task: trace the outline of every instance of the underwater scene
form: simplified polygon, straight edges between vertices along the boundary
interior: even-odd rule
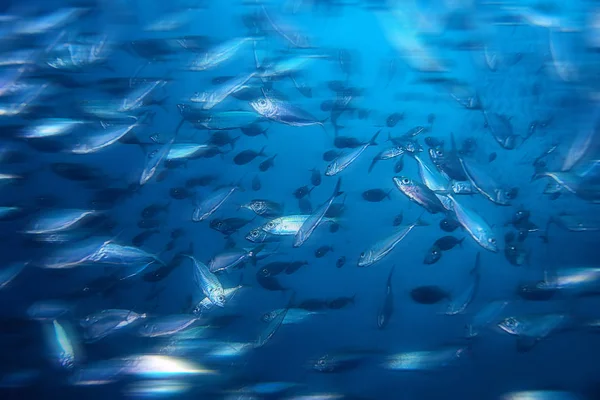
[[[0,399],[411,400],[599,400],[600,396],[600,1],[594,0],[7,0],[0,2],[0,305]]]

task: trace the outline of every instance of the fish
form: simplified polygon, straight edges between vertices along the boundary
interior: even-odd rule
[[[155,203],[151,204],[143,209],[141,213],[141,217],[145,219],[151,219],[157,216],[158,214],[167,212],[171,204],[171,202],[169,201],[163,204],[157,203]]]
[[[368,359],[372,358],[377,352],[370,350],[348,349],[344,350],[339,350],[320,357],[312,362],[312,369],[321,373],[338,373],[353,370],[366,363]]]
[[[225,202],[235,191],[244,191],[238,184],[233,186],[226,186],[216,190],[201,201],[196,201],[192,217],[192,221],[197,222],[201,222],[209,217],[218,209],[222,206]]]
[[[469,180],[478,191],[484,196],[496,204],[506,206],[510,205],[510,202],[517,196],[518,188],[508,189],[498,183],[492,178],[490,176],[488,171],[480,166],[468,160],[461,158],[459,158],[461,164]]]
[[[381,189],[371,189],[363,192],[362,195],[363,199],[369,202],[379,202],[386,198],[391,199],[390,195],[391,191],[392,190],[385,191]]]
[[[469,323],[465,326],[466,330],[466,338],[472,338],[478,336],[482,329],[494,324],[499,318],[505,308],[510,302],[503,300],[498,300],[486,303],[479,311],[474,314]]]
[[[315,250],[315,254],[314,252],[316,258],[321,258],[325,256],[329,251],[333,252],[334,250],[332,246],[329,246],[325,245],[327,246],[322,246]]]
[[[296,189],[293,193],[294,197],[298,198],[296,199],[301,199],[310,194],[314,188],[314,185],[313,187],[309,189],[307,185],[306,185]]]
[[[266,157],[264,150],[266,146],[265,146],[258,152],[257,152],[253,150],[245,150],[239,153],[235,156],[233,160],[236,165],[244,165],[249,163],[255,159],[257,157]]]
[[[261,172],[265,172],[274,166],[274,159],[276,158],[277,154],[275,154],[259,164],[259,169]]]
[[[403,240],[415,227],[422,226],[427,226],[428,224],[419,217],[415,222],[405,227],[399,229],[391,235],[382,239],[369,247],[369,248],[361,253],[357,265],[360,267],[370,266],[381,260],[391,252],[399,242]]]
[[[282,216],[284,209],[283,205],[279,203],[270,200],[264,199],[254,199],[249,202],[239,207],[253,211],[257,215],[266,218],[276,218]]]
[[[480,263],[480,254],[479,251],[476,255],[475,265],[470,272],[470,277],[472,280],[460,294],[452,298],[445,313],[447,315],[457,315],[463,313],[473,301],[478,291],[481,278]]]
[[[396,126],[398,122],[402,121],[404,118],[404,113],[396,112],[389,115],[386,120],[386,126],[390,128],[392,128]]]
[[[379,329],[385,329],[388,325],[390,321],[394,311],[394,306],[392,286],[392,279],[393,273],[395,269],[395,264],[390,270],[387,280],[384,301],[382,306],[378,313],[377,318],[377,325]]]
[[[231,59],[245,46],[251,42],[254,42],[255,39],[251,37],[243,37],[239,38],[234,38],[219,44],[194,58],[187,68],[192,71],[203,71],[214,68]]]
[[[435,263],[441,259],[442,255],[442,250],[434,244],[427,252],[425,257],[423,263],[427,265],[431,265]]]
[[[144,337],[160,337],[171,336],[188,328],[198,321],[198,317],[194,315],[189,315],[183,314],[181,315],[171,315],[157,318],[153,318],[144,323],[137,331],[138,335]]]
[[[317,185],[318,187],[321,183],[321,175],[319,170],[320,169],[314,168],[310,170],[311,174],[311,184],[316,187]]]
[[[195,93],[190,99],[191,102],[200,104],[201,109],[205,110],[209,110],[221,103],[230,95],[238,90],[257,74],[255,71],[250,73],[244,73],[225,82],[215,89],[209,92]]]
[[[138,247],[142,246],[145,242],[147,240],[152,236],[161,232],[157,229],[152,229],[150,230],[144,231],[137,235],[132,239],[132,244],[137,247]]]
[[[481,247],[494,253],[498,251],[497,241],[491,228],[483,218],[472,210],[465,207],[455,200],[451,194],[446,197],[452,202],[456,217],[460,223],[471,236]]]
[[[438,239],[434,242],[434,246],[437,246],[440,250],[445,251],[451,250],[453,248],[457,245],[463,246],[462,245],[463,240],[464,242],[464,238],[460,239],[458,239],[452,236],[445,236],[443,237]]]
[[[171,140],[166,143],[154,152],[150,153],[147,161],[139,181],[140,186],[142,186],[148,182],[154,175],[159,166],[166,158],[170,151],[172,145],[173,145],[175,139],[175,135]]]
[[[459,227],[461,226],[459,221],[451,217],[446,217],[440,221],[439,225],[442,230],[449,233],[454,231]]]
[[[297,106],[287,102],[277,99],[273,97],[269,97],[263,88],[263,97],[249,102],[250,106],[261,116],[270,120],[287,125],[299,127],[305,126],[318,125],[324,128],[323,121],[318,119],[311,114]]]
[[[220,308],[224,307],[226,300],[223,288],[217,276],[212,273],[206,265],[200,262],[192,256],[186,254],[185,256],[191,260],[194,268],[193,277],[194,285],[200,289],[204,295],[206,297],[215,305]]]
[[[259,178],[256,174],[252,181],[251,186],[253,191],[257,191],[261,189],[262,186]]]
[[[329,199],[315,210],[303,223],[294,237],[293,247],[297,248],[304,244],[312,234],[317,227],[323,220],[328,210],[336,197],[344,193],[340,191],[341,183],[341,178],[339,178],[332,194]]]
[[[446,212],[446,209],[440,200],[433,191],[423,184],[407,177],[399,176],[395,176],[393,181],[397,188],[412,201],[421,206],[429,212],[433,214]]]
[[[428,285],[424,286],[421,286],[411,289],[410,296],[414,302],[421,304],[429,305],[438,303],[443,300],[451,300],[450,294],[438,286]]]
[[[201,186],[207,186],[209,185],[217,179],[217,175],[213,175],[207,174],[208,175],[204,175],[192,178],[187,179],[185,183],[185,187],[189,189],[196,188],[194,187]]]
[[[346,257],[345,256],[341,256],[337,259],[336,264],[336,268],[341,268],[345,265],[346,259]]]
[[[378,130],[374,135],[369,141],[364,143],[360,146],[347,153],[342,154],[332,161],[327,167],[325,173],[326,176],[333,176],[340,173],[344,170],[350,165],[370,146],[378,145],[375,141],[381,130]]]

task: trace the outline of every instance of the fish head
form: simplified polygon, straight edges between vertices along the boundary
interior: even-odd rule
[[[436,246],[433,246],[426,255],[424,259],[424,264],[430,265],[436,263],[441,257],[442,253],[440,249]]]
[[[373,251],[369,249],[369,250],[363,252],[359,255],[358,266],[362,267],[370,265],[373,261],[374,256],[373,255]]]
[[[221,232],[227,229],[226,223],[219,219],[212,219],[214,220],[210,221],[210,228]]]
[[[261,243],[267,240],[269,234],[260,228],[257,228],[252,230],[247,234],[245,238],[250,241],[254,243]]]
[[[277,315],[278,315],[276,311],[270,311],[272,312],[268,312],[262,315],[261,320],[266,323],[271,321],[274,320]]]
[[[266,117],[272,117],[276,112],[276,108],[274,102],[266,97],[262,97],[257,99],[256,99],[249,102],[250,105],[257,113]]]
[[[416,183],[411,179],[405,176],[398,176],[393,178],[393,180],[397,188],[401,191],[406,194],[414,192],[415,186],[416,188]]]
[[[498,327],[509,334],[516,335],[520,334],[522,326],[522,324],[517,318],[513,317],[509,317],[502,320],[499,324],[498,322]]]
[[[335,160],[329,164],[326,169],[325,174],[327,176],[331,176],[335,174],[339,171],[339,165],[337,161]]]
[[[446,156],[445,151],[442,145],[438,145],[429,149],[428,151],[430,158],[434,164],[437,164],[442,163]]]
[[[195,92],[193,96],[190,99],[191,102],[200,103],[205,103],[209,101],[209,99],[210,93],[206,92]]]
[[[224,292],[222,288],[215,288],[210,291],[210,297],[209,297],[212,303],[219,307],[224,307],[226,300],[226,298]]]
[[[150,323],[146,323],[139,328],[139,334],[143,336],[153,336],[156,332],[158,330],[158,326],[155,324]]]
[[[330,372],[334,371],[335,367],[333,358],[328,355],[324,355],[324,356],[318,358],[312,362],[312,365],[313,369],[319,372]]]
[[[473,234],[479,244],[486,249],[493,252],[498,252],[498,246],[496,238],[491,230],[483,229],[479,229]]]

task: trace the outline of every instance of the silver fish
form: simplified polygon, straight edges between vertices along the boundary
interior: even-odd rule
[[[354,162],[368,147],[373,145],[377,145],[376,140],[381,130],[378,130],[375,134],[369,141],[347,153],[341,155],[332,161],[327,167],[325,173],[326,176],[333,176],[341,172]]]
[[[26,234],[37,235],[49,234],[63,231],[74,228],[79,223],[91,216],[97,215],[97,211],[91,210],[64,209],[62,210],[51,210],[39,216],[33,223],[30,228],[25,231]]]
[[[475,267],[471,270],[470,275],[473,280],[469,284],[462,292],[461,294],[452,297],[445,313],[447,315],[457,315],[463,313],[476,296],[479,287],[480,279],[480,253],[478,252],[476,256]]]
[[[327,201],[315,210],[315,212],[308,217],[295,235],[293,245],[294,248],[301,247],[311,235],[324,218],[335,198],[341,194],[340,190],[341,184],[341,178],[339,178],[334,189],[333,193]]]
[[[133,129],[139,125],[137,121],[131,125],[112,128],[108,125],[104,124],[105,130],[102,132],[93,134],[84,138],[75,145],[71,150],[72,153],[77,154],[88,154],[97,152],[115,143],[129,133]]]
[[[141,319],[146,318],[146,314],[139,314],[129,310],[117,309],[107,309],[87,316],[80,321],[80,325],[84,330],[84,339],[88,342],[94,342],[102,339],[109,335],[121,330],[136,322]]]
[[[360,254],[358,262],[358,267],[364,267],[372,265],[382,259],[392,251],[399,242],[405,238],[408,233],[418,226],[427,226],[428,224],[419,218],[413,223],[405,227],[398,230],[393,234],[379,241],[372,245],[366,250]]]
[[[462,205],[451,195],[446,196],[451,202],[457,219],[475,241],[481,246],[487,250],[494,252],[498,252],[497,241],[491,228],[481,216],[472,210],[467,208]]]
[[[388,361],[383,365],[388,369],[406,371],[424,371],[435,370],[448,367],[467,353],[467,346],[450,346],[439,350],[409,352],[397,354],[389,357]]]
[[[485,169],[471,161],[459,158],[461,164],[469,180],[478,191],[484,196],[496,204],[506,206],[510,205],[510,201],[514,198],[513,191],[504,187],[491,178],[487,169]]]
[[[211,195],[200,202],[197,202],[194,209],[192,217],[192,221],[197,222],[202,221],[206,219],[211,215],[237,190],[242,190],[238,185],[234,186],[226,187],[214,191]]]
[[[305,126],[318,125],[324,128],[323,121],[318,120],[312,115],[299,107],[287,102],[268,96],[266,92],[263,89],[263,97],[249,102],[251,106],[257,113],[263,117],[273,121],[292,126]]]
[[[58,322],[57,320],[53,320],[50,324],[46,326],[46,334],[47,340],[50,350],[50,355],[54,363],[61,368],[69,370],[75,367],[75,365],[78,360],[78,355],[76,352],[76,344],[74,339],[73,331],[70,326],[64,322]]]
[[[38,121],[34,124],[25,128],[19,136],[26,139],[43,138],[67,135],[73,131],[78,127],[86,123],[85,121],[66,118],[49,118]]]
[[[238,90],[252,78],[257,74],[253,72],[248,74],[243,74],[230,80],[229,80],[216,89],[211,92],[196,93],[190,99],[191,102],[197,103],[201,103],[201,109],[205,110],[209,110],[211,109],[223,101],[230,95]]]
[[[220,44],[209,50],[205,53],[195,58],[189,67],[190,70],[195,71],[201,71],[213,68],[232,58],[241,48],[249,42],[255,40],[253,37],[243,37],[241,38],[235,38]]]
[[[194,324],[199,318],[193,315],[181,314],[183,315],[171,315],[152,319],[148,321],[138,329],[138,334],[143,337],[160,337],[169,336],[184,330]]]
[[[140,178],[139,184],[142,186],[150,180],[155,173],[160,164],[167,156],[170,152],[172,146],[175,139],[174,136],[170,141],[164,144],[161,148],[150,154],[149,158]]]
[[[206,297],[197,303],[193,310],[193,314],[201,314],[209,311],[215,307],[215,304],[207,297]],[[239,285],[231,288],[224,288],[225,304],[231,301],[240,289],[245,286]]]
[[[203,294],[215,305],[219,307],[224,307],[226,299],[223,288],[217,276],[212,273],[206,265],[191,256],[186,256],[191,259],[194,264],[194,274],[193,276],[195,285],[201,289]]]
[[[508,301],[493,301],[488,303],[473,316],[471,320],[466,326],[466,338],[472,338],[478,335],[482,329],[496,322],[500,317],[505,308],[508,304]]]

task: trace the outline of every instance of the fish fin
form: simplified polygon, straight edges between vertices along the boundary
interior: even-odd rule
[[[426,220],[425,222],[422,218],[424,214],[425,213],[421,213],[418,218],[415,222],[414,225],[417,226],[428,226],[430,225]]]
[[[464,246],[462,246],[464,241],[466,237],[464,237],[458,241],[459,246],[462,248]],[[479,254],[477,257],[479,258]]]
[[[264,157],[267,155],[264,153],[264,149],[265,150],[267,146],[263,146],[257,156],[261,156]]]
[[[393,189],[390,189],[386,194],[385,198],[386,197],[391,200],[392,200],[390,195]]]
[[[368,172],[369,173],[371,173],[375,165],[379,160],[376,155],[376,157],[374,157],[369,167]]]
[[[371,139],[370,138],[369,145],[377,146],[376,140],[381,131],[381,129],[377,131]]]
[[[333,192],[332,198],[335,198],[339,196],[345,192],[340,191],[341,185],[341,177],[339,177]],[[314,190],[314,187],[313,188]]]

